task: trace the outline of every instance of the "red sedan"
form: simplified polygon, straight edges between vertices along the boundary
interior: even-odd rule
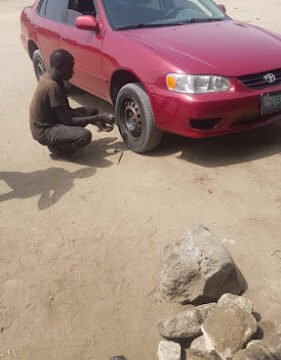
[[[75,73],[71,83],[115,105],[116,117],[120,132],[128,147],[136,152],[142,153],[153,149],[159,144],[163,131],[170,132],[193,138],[200,138],[238,132],[262,126],[281,119],[281,36],[260,28],[236,21],[227,16],[222,5],[218,6],[211,0],[36,0],[34,5],[23,10],[21,18],[22,31],[21,36],[22,42],[33,62],[37,79],[47,70],[50,53],[57,48],[65,48],[75,57]]]

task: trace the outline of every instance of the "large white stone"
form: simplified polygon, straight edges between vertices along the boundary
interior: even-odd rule
[[[203,299],[209,301],[213,300],[217,301],[224,293],[240,294],[244,287],[244,282],[238,274],[232,259],[218,238],[214,235],[206,228],[201,225],[198,228],[191,230],[185,234],[183,238],[172,245],[167,246],[164,251],[163,257],[164,261],[161,277],[160,289],[163,297],[170,301],[174,301],[184,303],[196,302]]]

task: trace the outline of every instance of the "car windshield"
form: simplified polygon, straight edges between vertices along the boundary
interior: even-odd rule
[[[152,27],[178,25],[189,23],[200,22],[219,21],[226,18],[225,14],[216,6],[212,0],[103,0],[103,2],[108,19],[113,29],[117,30],[137,28],[148,27]]]

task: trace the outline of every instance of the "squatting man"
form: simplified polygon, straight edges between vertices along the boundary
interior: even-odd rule
[[[91,132],[84,127],[90,124],[97,126],[99,130],[109,132],[113,130],[114,116],[110,114],[98,114],[97,109],[90,109],[82,108],[72,109],[69,104],[66,93],[64,81],[69,81],[72,77],[74,73],[74,58],[70,53],[62,49],[58,49],[51,54],[50,61],[50,68],[49,72],[42,76],[39,82],[30,106],[30,127],[33,138],[41,144],[48,147],[52,155],[59,156],[68,156],[73,154],[77,149],[82,148],[90,144],[92,137]]]

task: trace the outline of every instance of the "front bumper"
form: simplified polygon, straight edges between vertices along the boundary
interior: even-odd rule
[[[221,135],[244,131],[256,128],[281,120],[281,113],[262,116],[260,108],[261,104],[261,95],[269,92],[281,91],[281,85],[259,90],[251,90],[247,88],[237,80],[233,80],[233,86],[230,91],[223,93],[215,93],[195,95],[183,94],[171,92],[165,89],[156,88],[150,93],[150,97],[157,127],[165,131],[174,133],[193,138],[201,138]]]

